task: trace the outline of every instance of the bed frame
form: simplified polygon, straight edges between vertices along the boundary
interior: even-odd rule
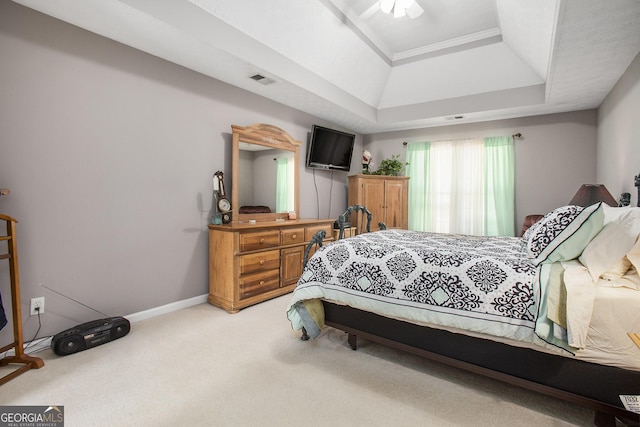
[[[571,402],[595,409],[594,424],[599,427],[616,427],[616,418],[630,426],[640,426],[640,415],[625,410],[618,395],[640,395],[640,372],[596,364],[496,342],[412,324],[352,308],[323,301],[326,325],[348,332],[348,342],[353,350],[357,350],[357,336],[379,343],[475,373]]]

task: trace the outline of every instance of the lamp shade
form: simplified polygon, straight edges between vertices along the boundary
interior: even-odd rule
[[[603,184],[583,184],[568,204],[584,207],[590,206],[599,202],[603,202],[613,207],[617,207],[618,203]]]

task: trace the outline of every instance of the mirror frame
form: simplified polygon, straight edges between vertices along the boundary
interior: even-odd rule
[[[266,147],[294,152],[295,169],[294,176],[294,211],[297,219],[299,208],[299,149],[301,142],[293,138],[285,131],[275,126],[266,124],[256,124],[244,127],[236,125],[232,125],[232,198],[232,209],[235,213],[232,216],[232,223],[245,222],[250,220],[263,221],[275,221],[289,218],[289,212],[252,214],[239,214],[239,196],[238,192],[239,174],[239,154],[241,142],[260,145]]]

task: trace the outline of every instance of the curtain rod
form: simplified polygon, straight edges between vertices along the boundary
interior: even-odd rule
[[[521,138],[523,135],[519,132],[518,132],[510,136],[515,139],[516,138]],[[402,144],[404,146],[405,146],[409,143],[407,141],[403,141]]]

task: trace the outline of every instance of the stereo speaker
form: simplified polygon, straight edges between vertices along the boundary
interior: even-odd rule
[[[52,349],[58,356],[65,356],[98,346],[122,337],[128,334],[130,330],[130,323],[125,317],[114,317],[96,320],[84,323],[56,334],[52,339],[51,344]]]

